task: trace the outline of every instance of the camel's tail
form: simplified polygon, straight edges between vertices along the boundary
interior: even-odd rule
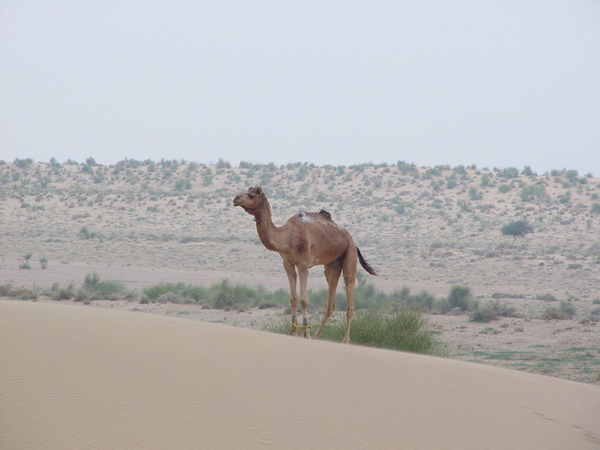
[[[367,262],[363,257],[358,247],[356,247],[356,248],[358,255],[359,261],[361,265],[368,273],[372,275],[377,276],[377,274],[375,271]]]

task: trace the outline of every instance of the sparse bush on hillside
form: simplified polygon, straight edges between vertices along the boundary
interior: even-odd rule
[[[174,188],[177,192],[178,191],[188,190],[192,188],[192,184],[190,179],[186,178],[184,179],[178,179],[175,183]]]
[[[544,201],[548,200],[548,194],[546,193],[545,186],[541,184],[534,184],[536,185],[527,186],[522,189],[519,194],[520,197],[523,202],[530,202],[535,200]]]
[[[469,198],[474,201],[481,200],[483,197],[483,193],[477,190],[479,189],[475,188],[470,188],[469,191]]]
[[[82,226],[79,232],[79,237],[83,239],[91,239],[96,237],[96,233],[89,230],[87,226]]]
[[[533,232],[533,227],[528,223],[526,219],[522,219],[520,220],[511,222],[501,227],[501,234],[508,236],[513,236],[514,239],[525,236],[525,235]]]
[[[227,169],[231,168],[231,164],[227,161],[226,161],[221,158],[220,157],[216,165],[217,170],[218,169]]]
[[[498,172],[498,176],[505,178],[517,178],[519,175],[519,171],[518,169],[513,167],[508,167],[510,168],[500,169],[493,169]]]

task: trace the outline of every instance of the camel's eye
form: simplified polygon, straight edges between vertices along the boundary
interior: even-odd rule
[[[254,198],[255,196],[255,194],[249,194],[250,199],[251,198]]]

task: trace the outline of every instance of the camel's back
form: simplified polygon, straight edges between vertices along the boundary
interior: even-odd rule
[[[330,213],[322,209],[319,213],[311,212],[302,212],[295,215],[290,218],[288,222],[311,223],[327,223],[332,224],[338,226],[333,221]]]
[[[308,234],[325,235],[332,233],[339,236],[345,236],[350,234],[345,229],[334,222],[331,217],[330,213],[322,209],[320,212],[301,212],[291,217],[288,221],[288,225],[291,225],[295,228],[305,230]]]

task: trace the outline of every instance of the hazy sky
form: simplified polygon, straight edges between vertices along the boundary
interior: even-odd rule
[[[537,172],[566,168],[600,176],[600,0],[501,0],[284,1],[1,0],[0,5],[0,160],[30,157],[37,161],[95,158],[98,163],[111,164],[123,159],[184,159],[209,164],[222,158],[236,165],[241,161],[282,164],[292,162],[341,165],[405,161],[428,166],[441,164],[504,168],[529,166]]]

